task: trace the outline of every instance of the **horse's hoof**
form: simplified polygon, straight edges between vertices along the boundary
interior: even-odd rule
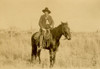
[[[41,64],[40,60],[39,63],[40,64]]]
[[[30,63],[33,63],[33,60],[31,60]]]
[[[52,66],[54,65],[50,65],[50,68],[54,67]]]

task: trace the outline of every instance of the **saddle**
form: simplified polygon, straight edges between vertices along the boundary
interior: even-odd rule
[[[52,38],[52,34],[51,34],[50,30],[46,30],[46,31],[43,35],[43,43],[44,47],[49,47],[50,46],[50,42]]]
[[[46,39],[46,41],[51,39],[51,34],[50,30],[46,30],[43,35],[44,39],[45,41]]]
[[[50,46],[50,42],[52,38],[52,35],[49,29],[48,29],[44,31],[43,36],[43,41],[42,39],[43,43],[43,46],[46,47]],[[37,43],[37,45],[40,40],[40,37],[41,33],[39,32],[35,34],[34,39],[38,41],[36,41]]]

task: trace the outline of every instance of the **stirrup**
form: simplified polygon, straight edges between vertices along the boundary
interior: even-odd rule
[[[44,47],[41,46],[36,49],[39,50],[40,50]]]

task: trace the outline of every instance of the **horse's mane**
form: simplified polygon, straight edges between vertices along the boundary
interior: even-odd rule
[[[52,34],[53,33],[60,31],[57,29],[61,29],[61,24],[51,30]]]
[[[59,25],[51,30],[51,35],[52,33],[53,38],[57,38],[61,33],[62,35],[62,24]],[[58,36],[58,34],[59,34],[59,35]]]

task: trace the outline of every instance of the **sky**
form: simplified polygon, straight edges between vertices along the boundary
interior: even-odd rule
[[[33,29],[39,29],[38,23],[39,21],[40,16],[43,14],[42,11],[45,7],[48,7],[50,9],[51,13],[50,15],[51,15],[55,23],[55,27],[59,25],[62,22],[60,21],[67,22],[68,22],[69,26],[71,30],[71,31],[78,32],[87,32],[100,30],[100,0],[0,0],[0,29],[7,29],[11,27],[13,27],[23,30],[27,30],[32,28]]]

